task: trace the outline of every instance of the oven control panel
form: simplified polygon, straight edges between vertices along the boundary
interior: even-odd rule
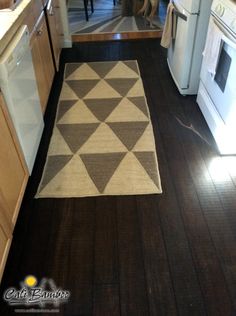
[[[217,5],[214,10],[215,13],[221,17],[223,17],[223,16],[225,12],[225,7],[220,3],[218,4]]]
[[[212,6],[211,8],[211,12],[214,16],[220,20],[234,33],[236,32],[236,3],[235,3],[230,0],[213,0]]]

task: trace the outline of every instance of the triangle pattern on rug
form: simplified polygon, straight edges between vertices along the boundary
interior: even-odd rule
[[[99,125],[99,123],[88,123],[86,124],[58,124],[57,126],[66,142],[73,153],[76,153],[80,147],[84,144],[95,131]]]
[[[85,99],[84,101],[87,106],[89,109],[96,117],[99,121],[104,121],[117,106],[120,102],[123,99],[121,98],[114,98],[110,99]]]
[[[53,132],[48,151],[48,155],[52,156],[55,155],[71,155],[73,154],[69,147],[65,141],[57,127],[55,125]]]
[[[83,64],[81,63],[67,63],[65,66],[65,73],[64,77],[65,79],[69,77],[75,70],[79,69],[79,67]]]
[[[124,63],[120,61],[119,61],[111,70],[105,77],[105,79],[118,78],[137,78],[139,77],[138,74],[129,67]]]
[[[38,194],[39,198],[41,195],[45,197],[76,197],[80,195],[88,195],[88,191],[90,195],[98,195],[99,192],[91,179],[88,175],[87,171],[81,159],[78,155],[74,155],[72,159],[64,166]]]
[[[64,80],[64,82],[62,88],[61,95],[60,93],[60,98],[61,102],[63,100],[69,101],[67,100],[74,100],[78,99],[78,97],[74,92],[68,85]]]
[[[118,92],[121,96],[125,97],[129,91],[135,84],[137,82],[138,78],[116,78],[112,79],[105,79],[110,86]]]
[[[84,63],[69,76],[68,76],[66,80],[85,80],[96,79],[100,79],[100,78],[96,72],[89,66],[89,64]]]
[[[141,137],[145,130],[149,122],[145,121],[146,122],[138,121],[136,122],[115,122],[107,123],[108,125],[121,141],[126,147],[128,150],[132,150],[132,149],[140,137]]]
[[[139,121],[143,121],[148,120],[146,116],[144,115],[142,111],[141,111],[131,102],[126,98],[123,98],[119,104],[113,111],[106,120],[106,122],[120,122]]]
[[[137,62],[132,60],[127,60],[129,61],[123,61],[123,63],[139,75],[139,71],[137,66]]]
[[[159,180],[155,171],[157,167],[156,157],[155,156],[154,152],[134,152],[134,154],[141,164],[149,176],[155,184],[157,187],[159,184]]]
[[[127,96],[125,97],[139,97],[144,95],[144,90],[142,82],[139,78],[130,90],[129,89]]]
[[[106,153],[119,152],[123,152],[127,151],[126,147],[124,145],[120,140],[114,133],[107,124],[103,123],[102,122],[96,130],[96,132],[91,135],[87,142],[84,143],[80,148],[78,152],[77,151],[78,154],[85,153]]]
[[[124,157],[126,153],[104,153],[102,154],[81,154],[80,156],[87,170],[89,175],[93,181],[100,193],[104,193],[103,192],[107,184],[118,166]]]
[[[145,151],[153,151],[153,148],[155,148],[155,141],[154,139],[152,125],[149,123],[144,132],[135,145],[132,150],[134,152]]]
[[[69,86],[73,91],[79,98],[83,98],[90,90],[94,88],[99,81],[99,80],[94,79],[92,80],[70,80],[66,81]]]
[[[145,115],[148,119],[149,117],[148,109],[145,97],[141,96],[139,97],[128,97],[128,98],[139,110],[143,112],[144,116]]]
[[[55,156],[48,156],[47,162],[46,169],[44,173],[43,181],[42,181],[40,189],[41,190],[50,182],[52,178],[54,178],[59,171],[70,161],[73,156],[74,155],[59,155]]]
[[[79,100],[75,99],[77,100],[63,100],[59,102],[58,107],[57,117],[57,121],[59,121],[64,114],[69,110],[70,110],[70,108]]]
[[[117,61],[113,62],[92,62],[88,63],[91,68],[97,73],[100,78],[104,78],[109,71],[117,64]]]
[[[108,183],[104,191],[104,194],[112,194],[112,192],[122,193],[122,188],[126,186],[126,193],[131,195],[134,191],[137,194],[143,194],[152,192],[153,193],[160,193],[158,188],[150,178],[149,176],[135,156],[134,156],[132,152],[128,152],[119,165]]]
[[[151,120],[143,85],[139,70],[137,61],[123,61],[80,63],[67,64],[64,73],[64,80],[60,96],[53,133],[51,138],[46,161],[42,178],[40,182],[36,197],[59,198],[107,195],[153,194],[162,192],[155,146],[155,142]]]
[[[78,100],[77,103],[72,106],[69,111],[67,111],[57,124],[71,124],[90,123],[99,123],[99,121],[97,119],[84,103],[83,100]]]
[[[85,95],[84,99],[101,99],[108,98],[106,99],[116,98],[120,98],[121,96],[117,91],[110,86],[107,82],[102,79],[99,82],[91,91],[89,91],[87,95]]]

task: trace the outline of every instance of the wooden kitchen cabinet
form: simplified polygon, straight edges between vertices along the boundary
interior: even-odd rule
[[[17,217],[20,205],[25,189],[29,175],[20,145],[19,145],[16,133],[6,107],[2,94],[0,92],[0,126],[1,130],[0,137],[0,181],[0,186],[1,192],[7,206],[7,216],[10,222],[14,225]]]
[[[47,7],[47,16],[49,28],[50,38],[52,46],[54,60],[55,62],[56,69],[59,70],[59,62],[61,50],[61,46],[62,28],[61,18],[60,11],[60,5],[59,0],[49,0]]]
[[[10,247],[12,238],[12,234],[13,228],[6,215],[8,211],[8,207],[5,200],[0,188],[0,280],[1,280],[5,265],[8,254]]]
[[[0,278],[1,278],[10,244],[12,233],[18,214],[21,203],[29,175],[18,140],[5,104],[2,94],[0,93],[0,126],[1,130],[0,137],[0,210]]]
[[[44,113],[46,108],[46,107],[51,88],[55,72],[51,51],[49,39],[45,16],[43,11],[39,18],[31,38],[30,42],[33,61],[35,72],[38,89],[42,110]]]

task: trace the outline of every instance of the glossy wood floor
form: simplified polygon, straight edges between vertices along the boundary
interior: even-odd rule
[[[19,283],[28,274],[34,274],[39,280],[43,277],[53,278],[58,287],[72,291],[70,302],[60,307],[60,315],[76,316],[80,315],[123,316],[152,315],[175,315],[186,316],[213,315],[231,316],[236,315],[236,157],[220,157],[217,153],[214,142],[195,101],[195,97],[183,97],[179,95],[168,71],[165,51],[161,49],[158,40],[142,40],[129,42],[84,43],[63,52],[61,70],[55,80],[46,115],[46,126],[33,174],[29,183],[15,231],[14,238],[1,287],[1,293],[10,286],[19,287]],[[40,178],[52,129],[56,106],[61,86],[64,62],[111,60],[126,60],[138,59],[154,127],[163,189],[163,195],[98,197],[74,199],[33,199]],[[13,307],[9,308],[1,299],[0,315],[14,315]]]
[[[141,32],[133,32],[113,33],[100,33],[80,35],[78,34],[73,34],[72,37],[73,42],[92,42],[97,41],[95,42],[102,41],[123,40],[133,40],[142,39],[161,38],[162,36],[162,31],[143,31]]]

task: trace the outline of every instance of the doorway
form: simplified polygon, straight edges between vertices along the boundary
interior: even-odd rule
[[[72,36],[73,41],[80,41],[87,40],[90,38],[98,39],[98,36],[104,39],[138,38],[155,37],[159,37],[161,36],[166,14],[166,10],[168,2],[167,0],[160,0],[159,7],[154,17],[153,24],[151,27],[150,24],[142,15],[134,14],[136,15],[123,16],[124,6],[123,0],[93,0],[94,13],[93,11],[92,13],[90,0],[88,0],[88,22],[86,19],[85,10],[83,1],[73,0],[69,0],[67,4],[68,19],[70,32]],[[139,6],[137,9],[142,7],[142,2],[138,0]]]

